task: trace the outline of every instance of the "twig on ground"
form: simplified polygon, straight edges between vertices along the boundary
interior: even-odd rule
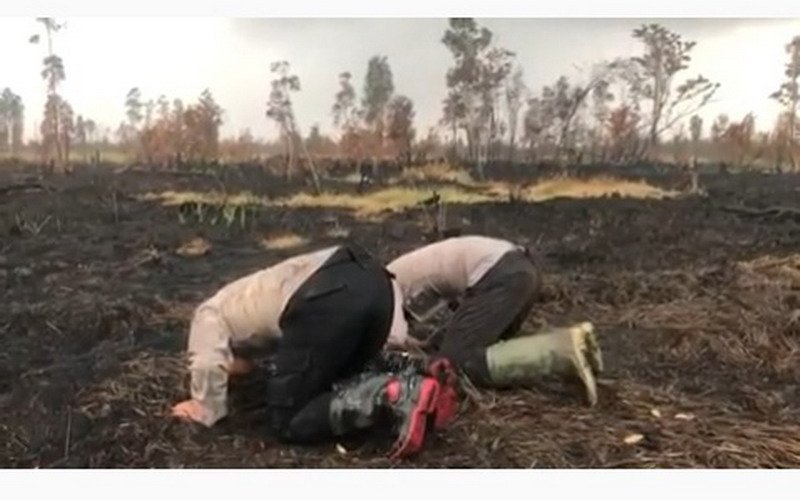
[[[797,219],[800,219],[800,209],[782,206],[774,206],[761,209],[756,209],[744,206],[722,206],[721,209],[728,212],[747,217],[773,217],[778,218],[786,216],[790,216]]]
[[[67,416],[66,433],[64,451],[64,458],[67,459],[69,458],[70,447],[71,441],[71,430],[72,422],[71,413],[71,409],[69,406],[67,409]]]
[[[47,188],[40,183],[36,182],[30,182],[28,183],[23,183],[0,187],[0,195],[6,194],[14,191],[35,190],[44,190]]]

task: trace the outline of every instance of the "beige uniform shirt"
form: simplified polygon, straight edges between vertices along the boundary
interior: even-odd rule
[[[331,257],[339,247],[333,247],[297,256],[239,279],[225,286],[196,309],[190,328],[188,347],[190,362],[192,398],[199,401],[212,411],[204,425],[211,426],[227,414],[227,370],[233,360],[231,344],[250,342],[259,338],[280,338],[282,334],[279,323],[281,315],[289,300],[301,285]],[[390,336],[402,342],[407,334],[407,326],[402,311],[402,299],[398,285],[393,283],[395,306],[395,312]]]
[[[480,236],[465,236],[451,238],[428,245],[403,255],[391,262],[386,268],[394,274],[402,292],[405,307],[424,294],[429,295],[438,303],[427,312],[432,315],[441,308],[446,306],[448,301],[458,298],[470,287],[474,285],[507,253],[520,247],[508,241]],[[394,339],[389,338],[389,346],[393,345]]]

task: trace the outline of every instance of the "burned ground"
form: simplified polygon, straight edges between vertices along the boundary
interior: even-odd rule
[[[506,201],[447,206],[448,223],[467,232],[513,238],[539,249],[546,276],[544,293],[526,328],[584,320],[595,322],[608,369],[600,378],[600,405],[587,409],[568,387],[479,393],[466,389],[463,410],[454,426],[431,440],[423,454],[396,465],[383,457],[387,443],[368,441],[305,447],[279,446],[259,433],[258,410],[239,409],[216,430],[201,430],[166,419],[170,404],[186,395],[187,381],[181,353],[192,308],[225,282],[304,250],[351,238],[387,260],[428,240],[431,225],[424,207],[360,218],[344,210],[258,206],[246,220],[212,226],[178,218],[179,209],[140,199],[142,193],[167,190],[250,190],[271,198],[295,189],[269,178],[229,178],[130,171],[118,174],[97,170],[41,180],[46,189],[14,190],[0,195],[0,465],[11,467],[800,467],[800,221],[794,212],[760,210],[770,206],[797,207],[800,177],[750,174],[703,176],[708,196],[658,200],[607,198],[529,203]],[[292,243],[264,248],[264,237],[295,235]],[[211,245],[193,252],[177,250],[198,236]],[[21,173],[3,172],[0,186],[19,184]],[[674,177],[662,174],[653,180],[668,187]]]

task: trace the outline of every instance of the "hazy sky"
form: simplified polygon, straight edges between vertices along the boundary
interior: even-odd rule
[[[64,60],[67,78],[61,91],[77,112],[113,129],[124,119],[124,96],[131,87],[138,86],[146,97],[156,99],[160,94],[192,102],[207,86],[225,111],[223,134],[230,135],[249,127],[256,136],[275,137],[275,128],[264,116],[270,78],[269,62],[287,59],[301,81],[302,91],[294,97],[297,115],[304,133],[316,122],[325,131],[332,129],[330,111],[338,87],[337,74],[346,70],[353,73],[359,95],[368,59],[375,54],[387,55],[393,72],[396,92],[409,96],[415,105],[420,134],[439,121],[442,100],[446,93],[444,75],[452,59],[440,40],[447,25],[446,19],[243,19],[215,18],[66,18],[67,27],[55,35],[54,49]],[[800,19],[670,19],[657,21],[697,42],[688,74],[700,73],[722,84],[715,101],[703,114],[710,119],[721,111],[736,119],[753,110],[758,129],[771,128],[778,106],[767,97],[781,82],[785,60],[784,45],[800,32]],[[495,33],[497,43],[517,53],[528,86],[536,92],[563,74],[580,79],[580,69],[602,60],[635,54],[639,48],[629,33],[645,19],[478,19]],[[5,61],[0,72],[0,88],[9,87],[22,96],[26,109],[26,134],[31,134],[41,118],[44,102],[44,84],[40,75],[45,46],[28,44],[28,37],[42,29],[32,18],[1,18],[0,41]]]

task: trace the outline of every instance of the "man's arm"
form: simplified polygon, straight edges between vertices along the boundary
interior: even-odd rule
[[[183,419],[197,422],[210,427],[227,415],[227,389],[228,375],[225,369],[212,369],[192,370],[191,390],[192,398],[173,406],[173,415]]]
[[[230,336],[227,326],[215,308],[201,307],[196,313],[191,326],[188,349],[190,358],[191,384],[191,399],[174,405],[172,415],[183,419],[197,422],[210,427],[227,415],[227,395],[229,375],[236,374],[242,367],[236,362],[230,347]]]
[[[404,308],[406,317],[410,318],[411,322],[422,324],[430,323],[443,312],[449,308],[449,302],[432,290],[424,290],[424,291],[406,301]]]

